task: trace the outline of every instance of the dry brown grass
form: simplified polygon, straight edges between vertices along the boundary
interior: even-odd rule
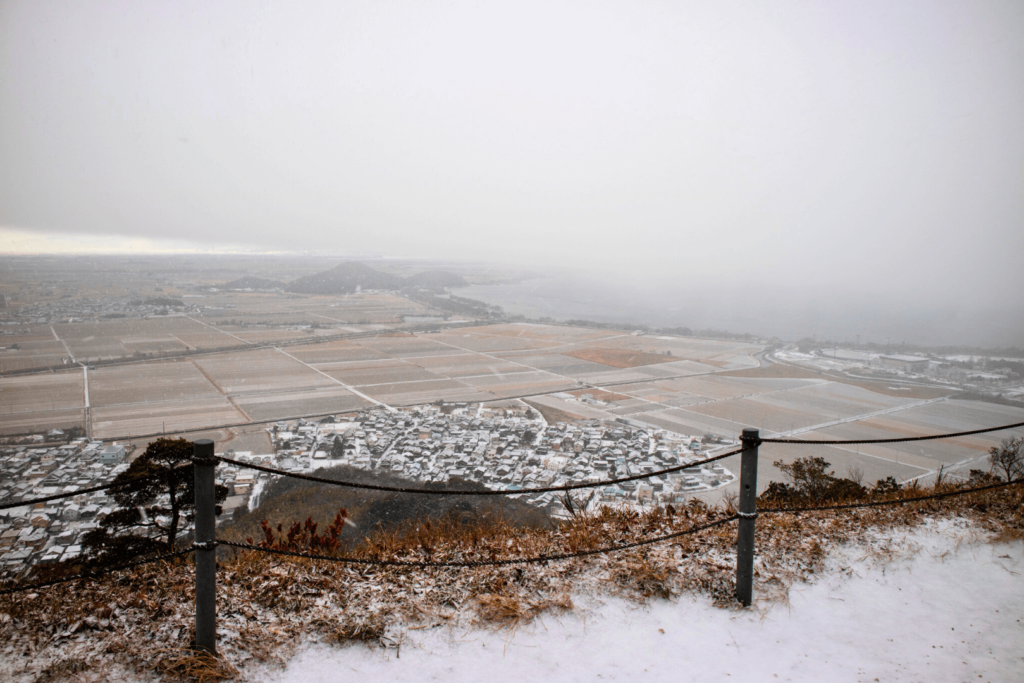
[[[176,680],[193,681],[200,683],[209,683],[237,678],[239,673],[235,667],[225,660],[203,651],[184,650],[180,651],[170,650],[156,663],[156,670],[163,674],[168,678]]]
[[[505,627],[515,627],[528,622],[546,611],[565,612],[573,609],[572,599],[566,594],[538,600],[531,600],[525,599],[514,593],[487,593],[476,598],[475,610],[480,622]]]
[[[109,670],[156,672],[166,680],[224,680],[256,663],[279,661],[303,640],[393,647],[396,630],[448,625],[482,625],[514,631],[519,626],[546,613],[573,610],[572,596],[614,594],[640,602],[692,593],[705,595],[723,607],[734,608],[735,524],[725,524],[700,533],[633,550],[549,563],[468,569],[361,566],[240,552],[223,558],[218,570],[218,660],[211,660],[187,651],[193,620],[193,570],[189,562],[148,565],[92,582],[78,582],[0,598],[0,639],[14,653],[0,657],[0,679],[12,681],[110,679]],[[793,515],[762,515],[757,522],[756,594],[785,602],[790,586],[822,573],[833,547],[849,542],[882,559],[896,547],[886,540],[927,520],[962,518],[965,530],[1002,541],[1024,536],[1024,487],[1013,487],[912,505]],[[470,524],[453,519],[371,537],[366,545],[347,551],[359,558],[445,561],[499,559],[569,552],[651,538],[725,518],[727,511],[696,501],[679,508],[653,508],[642,512],[604,509],[577,518],[554,529],[519,528],[495,519]]]
[[[560,422],[569,423],[586,420],[586,418],[572,413],[525,399],[523,399],[523,402],[539,412],[549,424],[555,424]]]
[[[600,389],[584,389],[580,390],[567,392],[578,398],[584,394],[590,394],[592,398],[602,401],[610,402],[630,400],[631,397],[621,394],[615,393]]]

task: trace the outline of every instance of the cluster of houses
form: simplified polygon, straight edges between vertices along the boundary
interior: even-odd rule
[[[9,318],[24,322],[43,324],[81,322],[130,317],[135,318],[153,315],[165,315],[171,312],[179,312],[183,310],[182,301],[158,296],[148,298],[121,296],[86,297],[63,297],[57,300],[28,303],[19,307],[8,307],[5,312]],[[186,306],[194,312],[198,310],[195,306]]]
[[[388,473],[424,483],[463,479],[508,492],[559,517],[567,513],[557,493],[514,494],[523,489],[581,483],[594,483],[648,473],[675,466],[693,464],[675,473],[581,490],[579,505],[644,505],[681,502],[686,496],[728,484],[736,478],[717,463],[703,467],[697,464],[704,457],[702,439],[618,422],[549,423],[523,404],[489,409],[479,404],[445,404],[394,410],[375,409],[344,417],[276,423],[269,428],[274,453],[228,452],[221,454],[247,464],[261,464],[294,473],[343,464]],[[61,444],[0,446],[0,503],[16,503],[57,494],[72,493],[107,483],[127,467],[125,446],[80,439]],[[102,491],[0,510],[0,575],[18,575],[30,566],[72,559],[82,553],[81,539],[112,509],[113,501]],[[255,508],[270,475],[245,467],[223,464],[217,467],[217,482],[229,488],[225,511],[241,507]]]
[[[773,353],[782,360],[813,366],[819,369],[840,370],[857,375],[879,376],[957,385],[967,389],[993,392],[1016,388],[1024,388],[1021,366],[1024,359],[993,359],[964,356],[951,356],[908,354],[884,354],[838,347],[816,349],[809,353],[799,351],[794,344]]]
[[[381,408],[364,411],[343,421],[329,417],[319,422],[302,420],[278,423],[270,428],[275,454],[234,453],[234,460],[259,463],[298,473],[341,464],[384,472],[425,483],[463,479],[481,483],[491,488],[510,491],[578,483],[594,483],[642,474],[682,465],[694,465],[664,477],[654,477],[582,490],[584,504],[645,505],[680,501],[691,494],[724,486],[736,478],[719,464],[700,467],[702,439],[661,430],[642,429],[621,422],[549,423],[525,406],[486,408],[478,404],[451,404],[441,407],[433,405],[389,411]],[[217,468],[222,482],[237,496],[261,490],[263,480],[241,469]],[[524,496],[528,502],[561,516],[565,508],[555,492]]]
[[[78,439],[65,444],[50,446],[0,446],[0,503],[11,503],[81,490],[108,483],[125,468],[126,450],[124,446]],[[74,558],[82,552],[80,542],[85,533],[96,527],[100,518],[110,511],[110,500],[105,492],[99,491],[32,505],[18,506],[0,510],[0,574],[18,574],[30,565]]]

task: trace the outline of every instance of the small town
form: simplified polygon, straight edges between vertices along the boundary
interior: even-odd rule
[[[493,489],[515,490],[618,479],[700,461],[704,438],[647,429],[621,422],[546,423],[537,412],[521,404],[489,409],[480,404],[450,404],[442,406],[431,405],[392,411],[377,409],[364,411],[342,422],[327,418],[317,423],[304,421],[279,422],[271,428],[276,454],[226,453],[232,459],[272,466],[291,472],[303,472],[336,465],[346,465],[388,473],[423,483],[462,479],[481,483]],[[736,479],[731,472],[717,465],[704,469],[698,466],[667,475],[598,488],[588,503],[639,505],[678,502],[687,495],[720,487]],[[262,481],[244,472],[234,473],[225,468],[222,482],[235,492],[236,502],[229,498],[226,509],[241,502],[236,497],[252,493],[257,503]],[[557,517],[565,511],[556,493],[550,492],[531,497],[524,493],[525,500]]]
[[[125,446],[91,441],[80,438],[61,445],[36,447],[24,445],[0,448],[0,502],[7,503],[71,492],[105,484],[127,468]],[[111,511],[109,497],[105,491],[97,491],[46,503],[39,503],[30,509],[24,506],[0,510],[0,574],[16,575],[36,564],[47,564],[76,557],[81,554],[80,539],[98,524],[98,520]],[[52,439],[64,436],[57,429],[47,436]]]
[[[706,441],[718,440],[638,427],[625,421],[548,424],[535,410],[519,403],[496,408],[459,403],[390,410],[380,408],[351,415],[277,422],[267,428],[276,450],[270,454],[228,451],[217,454],[242,462],[294,472],[309,472],[341,464],[386,473],[422,483],[464,479],[506,491],[617,479],[700,461]],[[59,444],[0,446],[0,502],[10,503],[101,486],[128,468],[130,459],[142,450],[80,438]],[[0,572],[15,576],[35,565],[69,560],[83,553],[81,540],[114,505],[105,491],[97,491],[49,502],[0,510]],[[592,509],[599,505],[636,506],[683,502],[688,495],[725,486],[736,477],[717,463],[704,468],[697,465],[672,474],[597,488],[579,506]],[[220,521],[226,521],[236,509],[254,509],[272,475],[224,463],[217,468],[217,483],[229,488]],[[564,504],[554,491],[522,499],[558,518],[567,516]],[[54,429],[44,438],[59,439],[65,434]]]

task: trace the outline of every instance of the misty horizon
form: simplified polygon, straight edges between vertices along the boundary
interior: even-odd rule
[[[8,1],[0,10],[0,253],[300,253],[511,264],[551,275],[541,301],[523,301],[524,308],[562,310],[573,300],[592,314],[768,335],[1004,346],[1024,344],[1024,272],[1017,262],[1024,243],[1024,129],[1024,8],[1014,3],[878,2],[820,5],[740,2],[670,5],[613,3],[519,3],[514,7],[457,3],[272,3],[255,10],[245,4],[124,6],[115,2],[55,7]]]

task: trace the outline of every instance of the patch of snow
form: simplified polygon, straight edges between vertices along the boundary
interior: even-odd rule
[[[305,645],[283,669],[252,672],[251,679],[265,683],[315,683],[360,677],[367,680],[472,682],[638,680],[663,681],[1021,681],[1024,662],[1024,541],[994,544],[967,537],[965,528],[954,523],[936,523],[900,537],[896,555],[862,557],[863,547],[853,546],[836,552],[820,582],[791,588],[787,604],[762,600],[746,611],[715,608],[708,599],[685,597],[676,602],[658,600],[644,607],[616,598],[573,597],[578,609],[564,616],[545,616],[513,632],[471,626],[426,628],[393,634],[397,647]]]

